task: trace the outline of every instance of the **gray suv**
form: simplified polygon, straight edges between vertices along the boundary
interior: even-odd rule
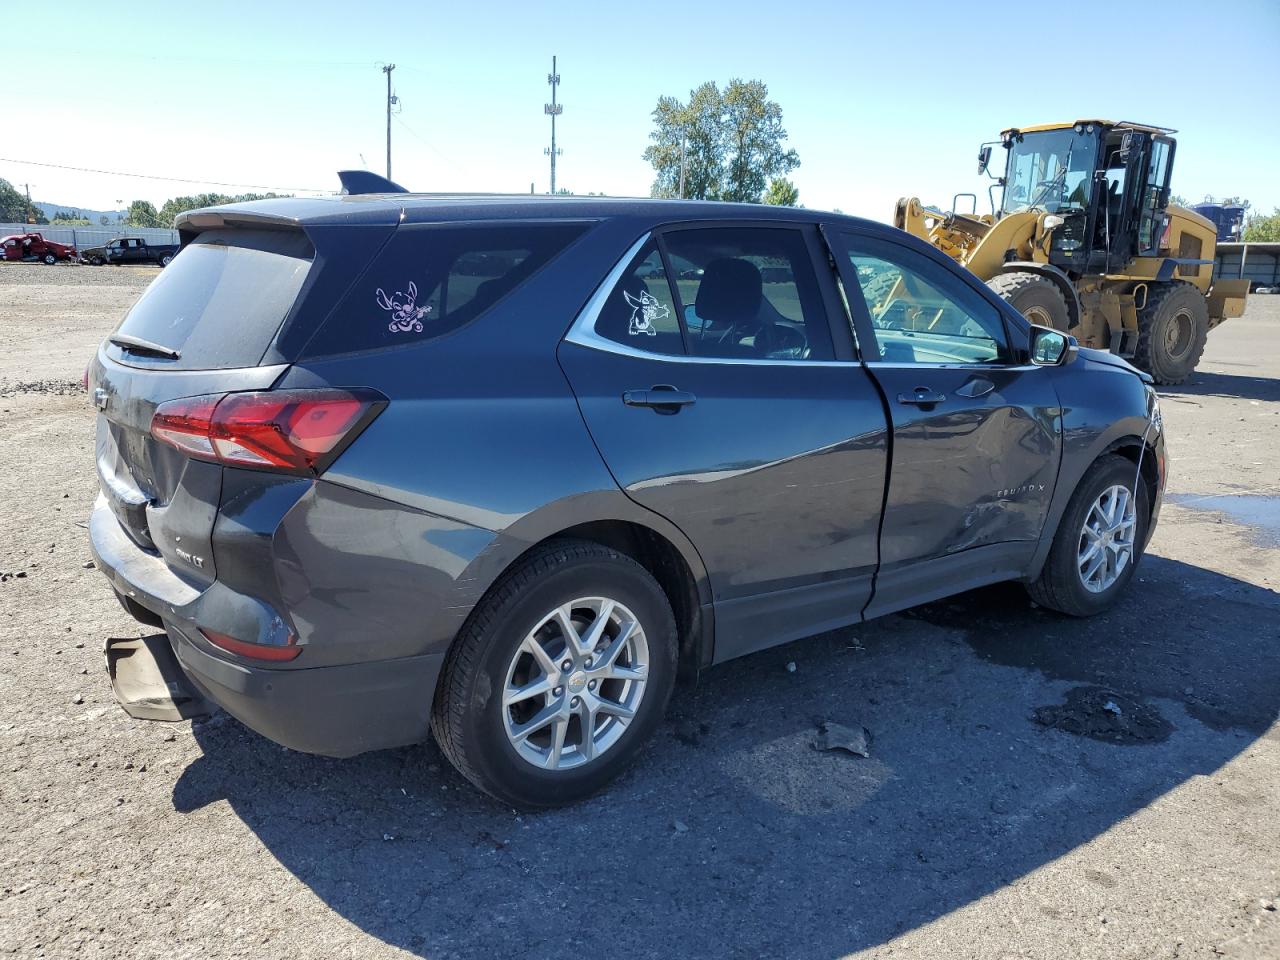
[[[1000,580],[1022,580],[1039,604],[1075,616],[1103,611],[1128,584],[1157,518],[1166,467],[1159,408],[1146,376],[1108,353],[1079,349],[1065,333],[1031,326],[971,274],[904,232],[818,211],[690,202],[379,194],[265,201],[192,212],[180,217],[181,251],[101,346],[90,368],[101,492],[89,523],[94,554],[125,608],[165,633],[107,653],[116,693],[135,716],[180,716],[205,699],[284,746],[337,757],[434,738],[468,780],[506,802],[527,808],[575,801],[617,776],[659,723],[678,674]]]

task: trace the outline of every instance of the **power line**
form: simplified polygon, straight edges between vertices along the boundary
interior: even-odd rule
[[[208,186],[239,187],[272,191],[285,191],[315,193],[326,193],[332,190],[291,186],[270,186],[259,184],[234,183],[152,175],[90,168],[45,162],[0,157],[0,162],[30,165],[40,167],[106,175],[178,183]]]

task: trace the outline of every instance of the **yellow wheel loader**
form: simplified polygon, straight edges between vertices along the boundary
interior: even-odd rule
[[[897,201],[894,225],[929,242],[968,268],[1032,322],[1070,332],[1085,346],[1106,349],[1128,359],[1164,385],[1184,382],[1200,360],[1209,330],[1228,318],[1242,315],[1249,281],[1213,278],[1216,229],[1208,219],[1169,202],[1169,185],[1176,145],[1170,129],[1126,122],[1080,120],[1005,130],[999,142],[1007,152],[1005,171],[990,187],[992,214],[978,214],[976,194],[957,194],[949,213],[923,206],[916,197]],[[979,148],[979,172],[988,172],[993,143]],[[972,213],[957,212],[961,197],[972,197]],[[995,188],[1002,188],[998,209]]]

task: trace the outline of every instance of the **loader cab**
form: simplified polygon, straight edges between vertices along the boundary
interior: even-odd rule
[[[1165,224],[1175,142],[1166,128],[1100,121],[1078,121],[1074,124],[1005,131],[1001,139],[1008,153],[1000,217],[1029,213],[1054,215],[1063,221],[1051,230],[1048,261],[1074,277],[1091,274],[1123,272],[1136,256],[1156,256]]]

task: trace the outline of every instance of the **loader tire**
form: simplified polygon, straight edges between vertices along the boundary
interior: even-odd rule
[[[1209,326],[1208,310],[1205,298],[1194,286],[1184,282],[1150,285],[1146,304],[1138,313],[1138,341],[1133,360],[1135,365],[1151,374],[1157,384],[1174,385],[1185,382],[1200,360],[1206,343]]]
[[[1031,272],[1012,272],[999,275],[988,281],[989,288],[1021,313],[1030,323],[1064,332],[1069,330],[1070,316],[1065,298],[1056,284],[1047,278]]]

